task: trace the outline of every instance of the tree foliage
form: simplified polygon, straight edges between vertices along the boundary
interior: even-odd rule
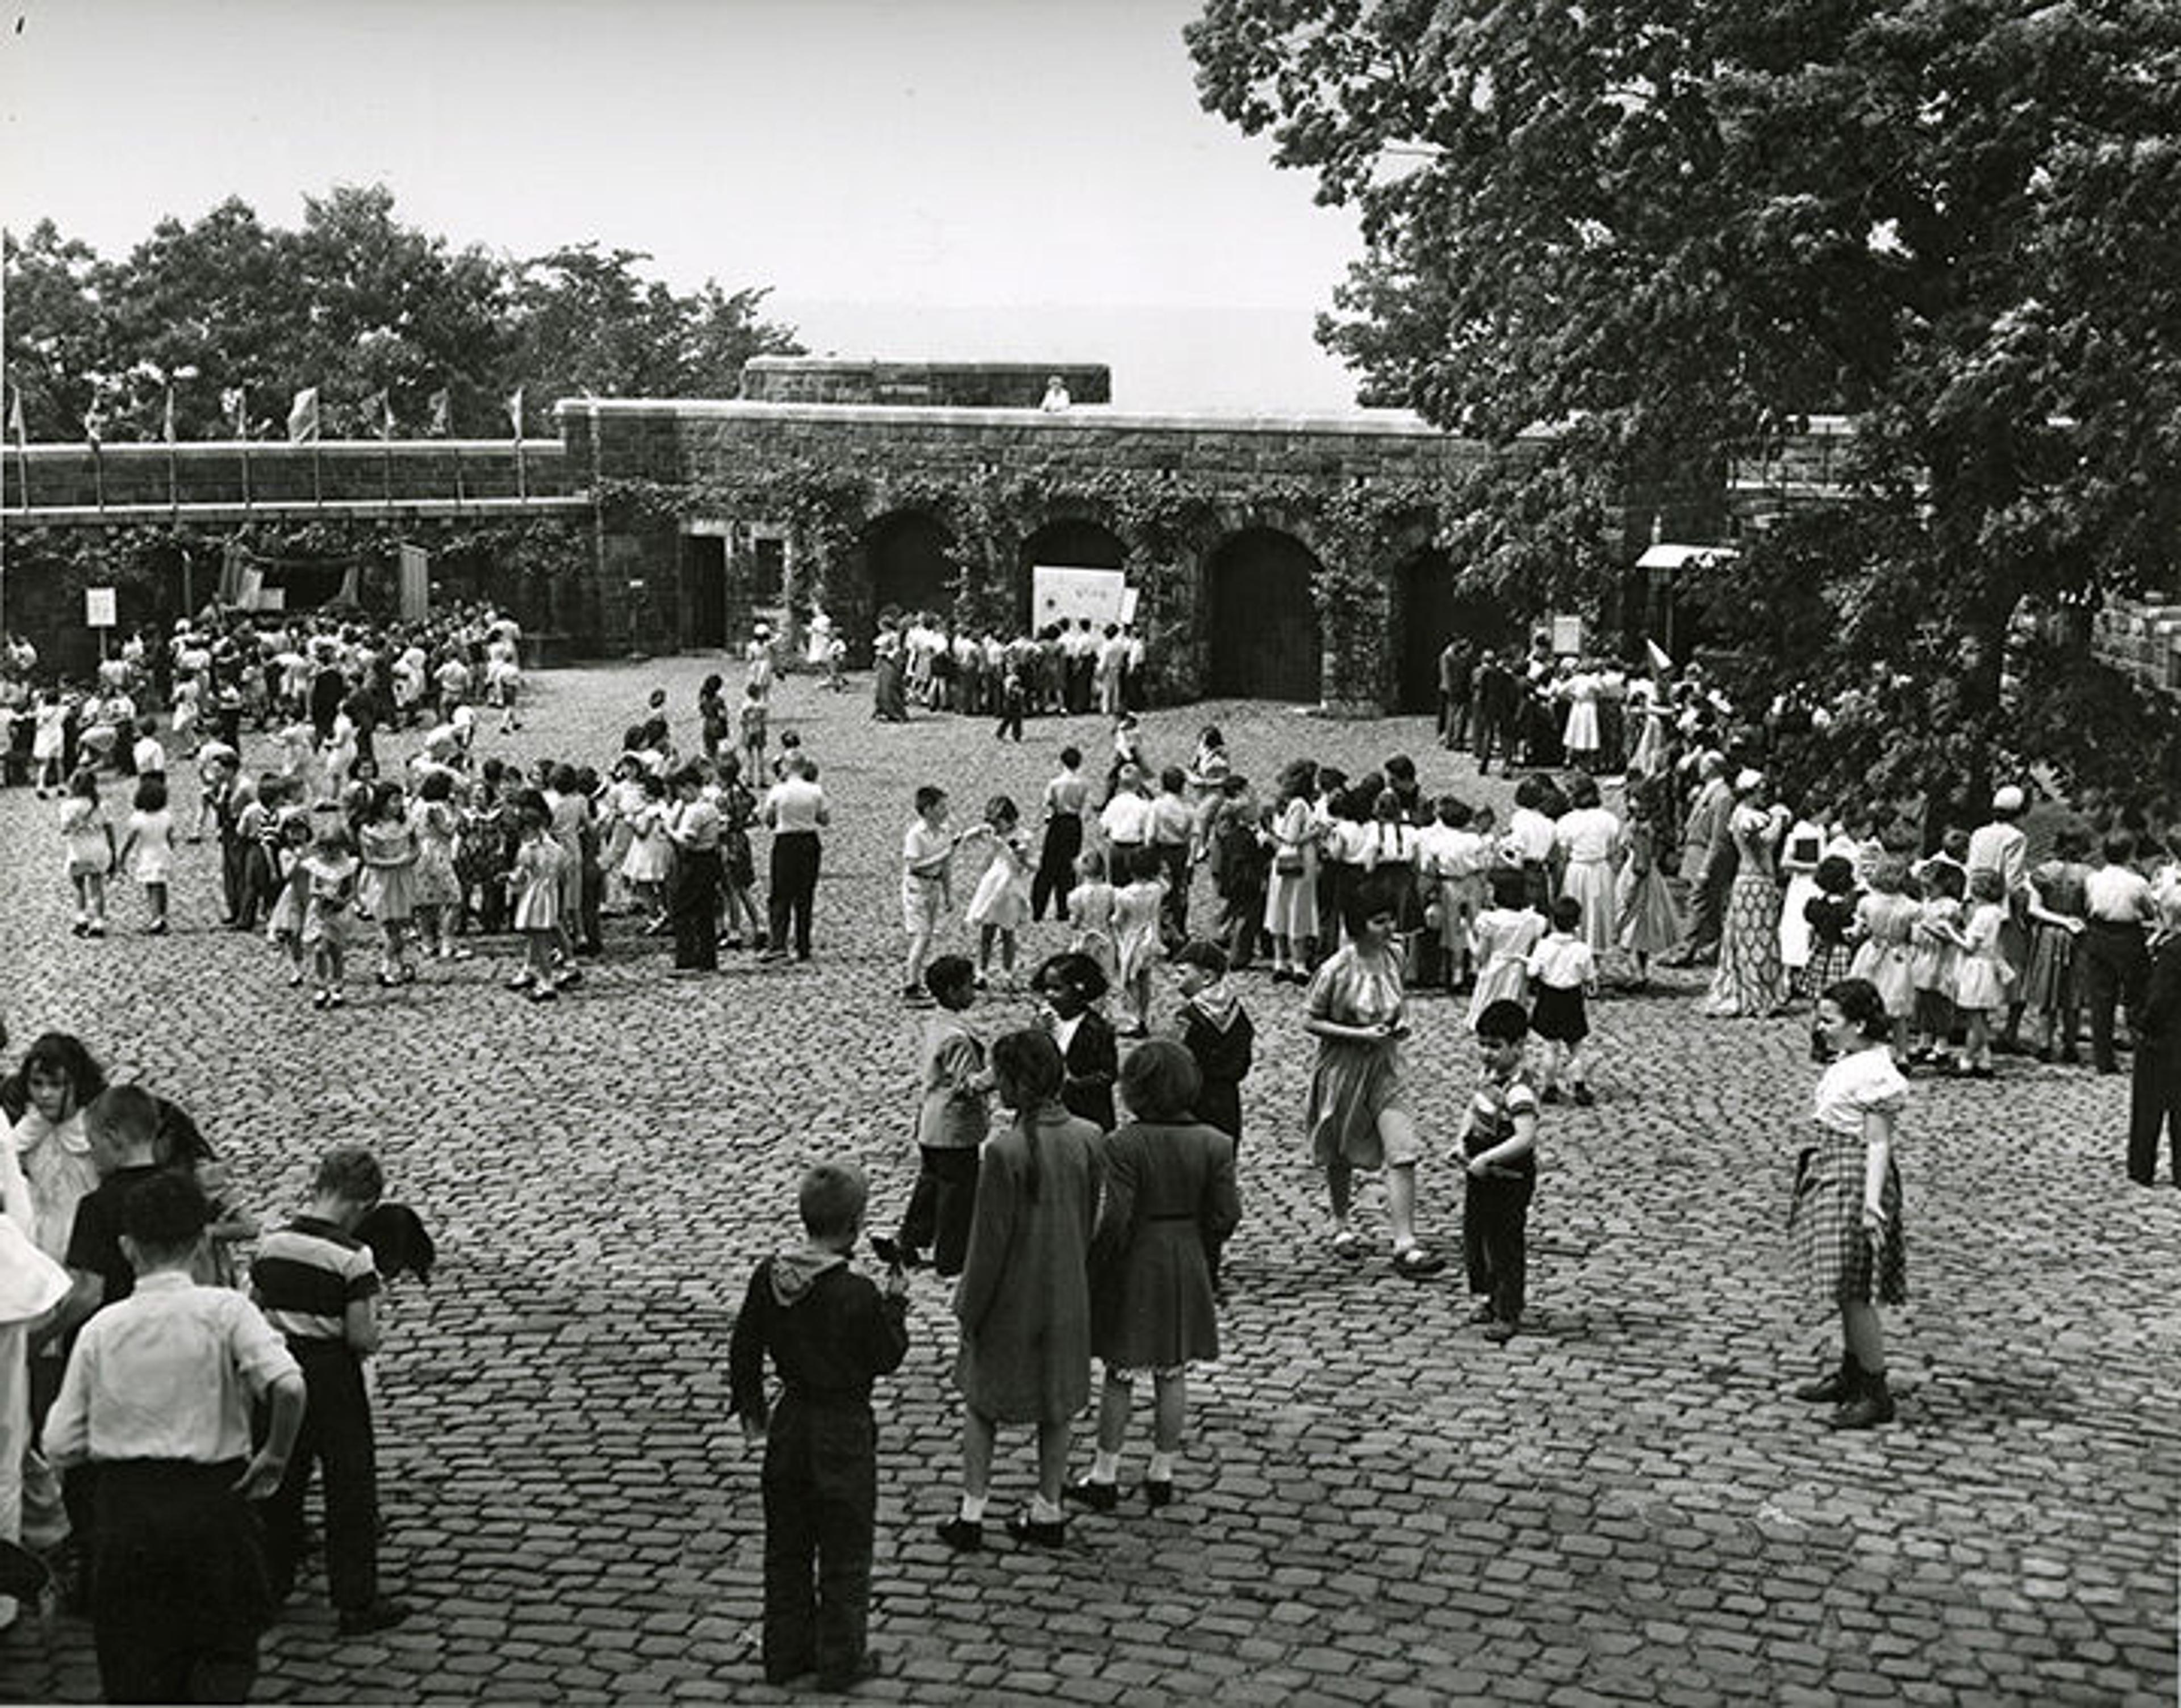
[[[1357,207],[1367,247],[1321,324],[1321,339],[1359,369],[1369,400],[1410,405],[1443,426],[1504,441],[1537,424],[1561,430],[1543,462],[1505,459],[1471,500],[1472,557],[1493,564],[1549,557],[1576,580],[1610,575],[1621,555],[1597,491],[1716,480],[1739,449],[1816,411],[1850,413],[1858,427],[1845,490],[1811,526],[1753,537],[1721,617],[1742,640],[1786,641],[1821,691],[1857,680],[1875,658],[1922,679],[1958,677],[1916,742],[1928,781],[1988,751],[2009,723],[1998,691],[2005,632],[2017,607],[2175,582],[2181,377],[2181,11],[2156,0],[1212,0],[1187,35],[1206,107],[1274,141],[1278,163],[1317,174],[1321,199]],[[1856,621],[1819,631],[1805,623],[1811,580],[1821,609],[1854,607]],[[2065,653],[2031,661],[2042,672],[2086,668]]]
[[[385,186],[342,186],[306,200],[300,228],[268,228],[246,203],[230,198],[192,223],[167,218],[123,260],[106,260],[46,220],[6,240],[6,366],[33,438],[75,439],[95,406],[108,438],[156,438],[172,388],[177,436],[201,439],[229,433],[224,396],[244,393],[254,433],[278,433],[294,392],[317,386],[327,434],[377,435],[384,421],[373,401],[384,394],[402,433],[425,433],[437,393],[448,394],[451,433],[500,438],[510,431],[503,401],[521,387],[529,419],[543,425],[558,398],[582,394],[733,396],[748,355],[797,350],[791,330],[763,319],[764,289],[676,291],[642,273],[647,255],[580,244],[533,258],[506,258],[406,224]]]

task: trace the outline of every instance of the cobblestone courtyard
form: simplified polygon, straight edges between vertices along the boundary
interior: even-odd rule
[[[916,1278],[908,1363],[879,1390],[883,1485],[873,1638],[891,1660],[866,1700],[1290,1702],[2171,1702],[2175,1695],[2176,1479],[2181,1469],[2181,1192],[2131,1188],[2121,1170],[2126,1083],[2010,1059],[1993,1084],[1920,1083],[1902,1131],[1913,1304],[1891,1320],[1898,1425],[1836,1438],[1784,1390],[1815,1365],[1822,1325],[1797,1320],[1780,1249],[1788,1178],[1814,1081],[1801,1023],[1699,1021],[1688,982],[1604,1003],[1598,1105],[1548,1111],[1532,1240],[1533,1331],[1500,1349],[1469,1328],[1457,1272],[1421,1284],[1328,1257],[1298,1127],[1310,1059],[1293,990],[1249,974],[1242,988],[1259,1028],[1223,1361],[1201,1373],[1176,1507],[1072,1520],[1066,1549],[953,1557],[930,1536],[956,1487],[951,1323],[939,1282]],[[141,898],[122,887],[109,941],[74,940],[52,809],[21,789],[0,795],[0,1005],[16,1043],[60,1028],[193,1109],[265,1220],[300,1209],[315,1156],[335,1140],[368,1141],[441,1237],[434,1284],[396,1288],[378,1379],[386,1575],[417,1614],[383,1638],[340,1642],[314,1576],[265,1643],[266,1700],[781,1700],[759,1681],[759,1463],[726,1413],[728,1322],[750,1264],[790,1235],[796,1175],[821,1155],[861,1160],[883,1226],[908,1193],[917,1017],[899,1006],[895,853],[912,786],[939,781],[966,818],[997,790],[1031,807],[1063,738],[1104,753],[1095,720],[1033,722],[1024,746],[997,746],[980,719],[872,725],[864,691],[833,698],[798,677],[782,685],[774,723],[802,730],[833,802],[812,966],[765,968],[745,954],[710,981],[669,979],[667,946],[614,921],[606,959],[560,1004],[538,1008],[502,990],[512,939],[390,994],[352,977],[346,1011],[314,1014],[262,941],[221,931],[213,851],[184,849],[171,939],[141,937]],[[1296,752],[1361,766],[1406,749],[1433,791],[1471,778],[1416,719],[1323,725],[1284,708],[1220,706],[1151,714],[1146,751],[1178,761],[1210,716],[1260,783]],[[651,686],[666,686],[685,741],[704,658],[542,675],[526,729],[488,750],[605,763]],[[69,1619],[0,1636],[0,1700],[96,1700],[87,1627]],[[1417,1110],[1442,1154],[1476,1060],[1455,1005],[1424,999],[1411,1057]],[[1442,1165],[1423,1180],[1425,1237],[1458,1248],[1459,1177]],[[1029,1443],[1004,1436],[994,1513],[1027,1501]],[[1030,1016],[1027,996],[995,994],[976,1016],[989,1032]],[[177,825],[195,814],[194,774],[178,764]],[[1031,956],[1062,945],[1050,923],[1030,932]]]

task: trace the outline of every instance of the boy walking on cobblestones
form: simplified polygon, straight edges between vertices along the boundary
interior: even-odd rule
[[[1462,1146],[1467,1176],[1464,1214],[1464,1240],[1470,1291],[1479,1298],[1471,1320],[1486,1325],[1486,1339],[1502,1344],[1516,1334],[1526,1302],[1527,1214],[1535,1185],[1538,1099],[1527,1077],[1523,1055],[1529,1022],[1519,1002],[1502,999],[1487,1005],[1475,1024],[1484,1067],[1464,1126]]]
[[[854,1165],[826,1164],[807,1171],[798,1192],[805,1243],[760,1262],[751,1277],[729,1347],[732,1407],[749,1439],[766,1442],[762,1480],[765,1528],[763,1661],[766,1681],[777,1686],[814,1670],[820,1689],[843,1690],[879,1670],[865,1644],[878,1481],[875,1428],[869,1399],[875,1378],[898,1369],[908,1347],[906,1280],[897,1264],[878,1286],[852,1270],[848,1258],[862,1230],[869,1196],[865,1176]],[[764,1366],[769,1354],[783,1384],[776,1408],[765,1397]]]
[[[384,1195],[384,1173],[374,1154],[360,1146],[340,1146],[328,1152],[317,1167],[311,1212],[263,1239],[252,1269],[252,1290],[268,1320],[283,1334],[302,1372],[308,1400],[301,1435],[266,1514],[268,1551],[276,1599],[291,1588],[302,1548],[304,1498],[315,1463],[323,1466],[327,1571],[340,1635],[351,1637],[389,1628],[406,1617],[406,1606],[379,1594],[375,1438],[362,1363],[380,1344],[376,1306],[381,1282],[371,1251],[354,1234],[355,1226]]]

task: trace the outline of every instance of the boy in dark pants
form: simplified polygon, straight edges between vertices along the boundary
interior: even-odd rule
[[[1475,1024],[1484,1068],[1464,1126],[1462,1144],[1467,1176],[1464,1214],[1464,1241],[1470,1291],[1480,1298],[1471,1320],[1486,1324],[1486,1339],[1502,1344],[1516,1334],[1525,1304],[1527,1215],[1535,1184],[1538,1099],[1523,1069],[1528,1020],[1519,1003],[1505,999],[1488,1004]]]
[[[2173,1184],[2181,1185],[2181,890],[2168,890],[2161,900],[2158,931],[2151,946],[2144,998],[2129,1016],[2136,1047],[2132,1063],[2132,1099],[2127,1165],[2129,1179],[2145,1187],[2154,1182],[2162,1129],[2168,1132]]]
[[[109,1702],[242,1701],[256,1677],[257,1637],[272,1614],[256,1523],[246,1503],[265,1498],[279,1483],[301,1424],[306,1392],[295,1361],[260,1314],[234,1290],[195,1286],[190,1276],[210,1215],[201,1190],[183,1174],[164,1170],[132,1187],[122,1204],[122,1241],[136,1276],[133,1295],[96,1315],[79,1336],[43,1433],[45,1453],[64,1468],[97,1468],[91,1612],[102,1690]],[[263,1446],[251,1452],[251,1397],[266,1401],[270,1422]]]
[[[870,1399],[874,1378],[897,1369],[908,1348],[906,1279],[897,1264],[879,1287],[850,1270],[848,1259],[862,1229],[869,1193],[864,1174],[851,1165],[820,1165],[804,1174],[798,1198],[807,1242],[760,1263],[752,1275],[729,1348],[732,1408],[749,1439],[766,1441],[762,1480],[765,1522],[763,1662],[767,1682],[778,1685],[814,1669],[821,1690],[842,1691],[879,1670],[865,1643],[876,1501],[876,1439]],[[783,1383],[777,1408],[768,1407],[764,1364],[769,1353]]]
[[[362,1360],[377,1350],[380,1338],[375,1309],[381,1282],[371,1252],[353,1233],[357,1224],[384,1195],[384,1172],[371,1151],[345,1145],[329,1151],[318,1165],[310,1213],[263,1238],[251,1270],[252,1293],[268,1321],[284,1336],[302,1372],[309,1403],[295,1451],[265,1512],[267,1549],[274,1594],[283,1599],[292,1588],[302,1549],[304,1500],[314,1463],[323,1467],[326,1555],[329,1590],[341,1636],[367,1634],[400,1623],[408,1609],[378,1591],[375,1441]]]

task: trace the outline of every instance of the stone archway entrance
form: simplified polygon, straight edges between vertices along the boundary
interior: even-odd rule
[[[1397,584],[1400,625],[1397,709],[1405,713],[1434,712],[1437,708],[1438,656],[1449,640],[1459,635],[1477,647],[1496,649],[1521,642],[1523,630],[1498,599],[1458,591],[1455,566],[1444,552],[1433,548],[1418,554],[1400,566]]]
[[[1024,538],[1019,557],[1015,620],[1027,631],[1034,623],[1032,570],[1038,565],[1089,568],[1118,570],[1124,567],[1127,554],[1122,539],[1102,524],[1084,518],[1063,518],[1049,522]]]
[[[1212,695],[1316,702],[1322,697],[1322,635],[1311,586],[1319,565],[1309,549],[1290,534],[1262,527],[1246,529],[1226,539],[1211,555],[1207,575],[1208,689]]]
[[[867,531],[865,543],[874,611],[893,606],[903,612],[927,611],[951,616],[956,592],[957,570],[950,556],[951,534],[936,519],[922,511],[901,510],[879,518]]]

